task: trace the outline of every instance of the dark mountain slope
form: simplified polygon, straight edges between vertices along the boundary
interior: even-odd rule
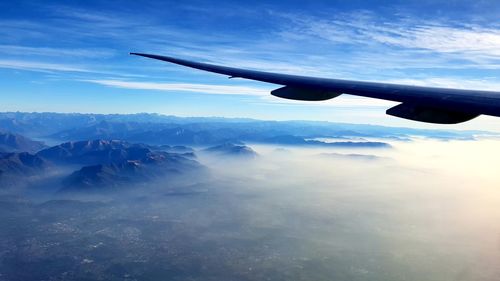
[[[0,152],[29,152],[33,153],[38,151],[46,147],[42,142],[32,140],[28,138],[18,134],[14,134],[6,132],[0,132]]]

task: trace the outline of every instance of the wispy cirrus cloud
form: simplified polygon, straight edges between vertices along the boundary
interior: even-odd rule
[[[42,72],[81,72],[88,73],[92,72],[92,71],[83,67],[76,66],[64,64],[32,61],[16,60],[0,60],[0,68],[23,70],[35,71]]]
[[[493,62],[498,63],[500,59],[500,28],[486,27],[470,23],[464,24],[451,21],[444,22],[423,20],[413,17],[395,17],[390,20],[385,20],[365,11],[355,13],[341,14],[329,19],[285,14],[281,16],[291,22],[293,26],[282,29],[280,33],[283,38],[300,41],[314,37],[322,39],[336,45],[340,44],[356,46],[367,51],[372,48],[389,47],[396,48],[401,51],[410,52],[417,57],[431,53],[445,55],[456,55],[456,58],[469,60],[477,63],[476,67]]]
[[[395,79],[391,79],[384,82],[390,83],[421,86],[430,87],[452,88],[457,89],[485,90],[483,91],[500,91],[500,81],[493,79],[462,79],[443,77],[436,77],[432,78],[427,78],[415,79],[407,78]]]
[[[458,27],[438,25],[427,25],[418,25],[406,28],[391,26],[392,32],[380,32],[376,29],[367,33],[370,38],[378,42],[408,48],[421,49],[444,53],[456,53],[470,55],[480,55],[489,56],[493,58],[500,59],[500,29],[483,28],[478,26],[464,26]]]
[[[126,73],[128,72],[100,69],[95,66],[90,67],[82,65],[67,63],[53,63],[41,61],[25,60],[0,60],[0,68],[7,69],[31,71],[35,72],[55,74],[70,74],[63,77],[67,80],[76,80],[81,79],[82,76],[89,76],[93,77],[107,75],[111,75],[117,77],[144,77],[144,75],[133,73]]]
[[[161,91],[174,92],[178,91],[185,92],[203,93],[210,94],[239,95],[250,95],[261,96],[269,94],[269,90],[253,87],[243,86],[221,85],[187,83],[167,83],[145,82],[114,80],[83,80],[83,81],[116,88],[140,90],[148,90]]]
[[[265,33],[255,34],[248,33],[235,35],[227,32],[204,32],[162,22],[154,12],[150,17],[119,11],[113,13],[62,6],[48,6],[45,11],[51,16],[49,20],[39,24],[33,21],[14,22],[0,19],[0,24],[21,30],[9,34],[31,34],[38,42],[43,35],[47,43],[61,36],[78,47],[73,49],[61,48],[62,52],[95,59],[104,57],[93,56],[94,52],[88,51],[87,41],[98,42],[113,42],[113,48],[100,50],[103,55],[136,50],[194,58],[230,65],[287,73],[353,79],[367,79],[361,75],[373,75],[377,80],[381,70],[388,71],[420,68],[425,69],[441,68],[454,69],[494,69],[500,67],[500,29],[488,28],[470,24],[466,25],[420,20],[416,17],[394,17],[388,20],[365,11],[357,11],[346,13],[330,13],[329,17],[307,16],[296,13],[292,14],[270,13],[275,20]],[[11,54],[18,54],[24,51],[40,55],[55,56],[57,51],[47,47],[10,45],[4,44],[0,49]],[[209,13],[203,9],[197,9],[196,13]],[[115,61],[110,63],[121,65]]]
[[[110,57],[116,54],[116,51],[113,50],[100,48],[96,49],[88,48],[89,49],[79,48],[60,48],[32,46],[12,45],[7,45],[3,44],[5,45],[0,45],[0,53],[12,55],[22,55],[24,56],[29,55],[59,57],[70,57],[93,58],[105,58]]]
[[[316,102],[306,101],[289,100],[275,97],[270,95],[271,89],[257,88],[257,87],[225,85],[186,83],[167,83],[145,82],[116,80],[83,80],[83,81],[111,87],[126,89],[153,91],[180,92],[189,92],[205,94],[240,95],[257,96],[258,100],[253,101],[253,103],[264,103],[302,106],[341,107],[347,107],[351,108],[358,107],[390,107],[398,103],[381,100],[358,97],[347,95],[343,95],[337,98],[327,101]]]

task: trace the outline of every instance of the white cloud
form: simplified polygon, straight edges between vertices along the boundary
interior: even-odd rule
[[[252,95],[261,96],[269,94],[269,90],[259,88],[243,86],[233,86],[205,84],[181,83],[167,83],[145,82],[114,80],[84,80],[84,81],[112,87],[128,89],[146,90],[167,91],[179,91],[200,93],[213,94],[240,95]]]
[[[112,71],[95,69],[77,65],[70,64],[52,63],[36,61],[22,60],[0,60],[0,68],[20,70],[32,71],[44,73],[68,73],[72,75],[67,78],[74,79],[73,74],[84,75],[91,75],[94,77],[97,75],[111,75],[121,77],[143,77],[143,75],[136,74],[132,74],[121,71]]]
[[[384,82],[390,83],[421,86],[449,88],[460,89],[481,90],[488,91],[500,91],[500,81],[496,81],[488,79],[481,79],[483,80],[475,79],[461,79],[441,77],[434,78],[412,79],[391,79]]]
[[[0,52],[2,53],[16,55],[24,55],[55,56],[65,56],[70,58],[73,57],[96,58],[110,57],[114,55],[114,51],[106,49],[90,49],[74,48],[70,49],[64,48],[38,47],[27,46],[11,45],[0,45]]]
[[[330,20],[308,17],[300,17],[289,15],[282,16],[294,23],[291,28],[283,30],[281,34],[284,38],[295,40],[307,39],[307,36],[322,38],[336,44],[351,44],[361,46],[368,46],[376,44],[381,44],[395,47],[446,54],[457,54],[461,58],[483,63],[489,60],[500,61],[500,28],[488,28],[476,25],[465,25],[461,24],[421,21],[417,19],[401,18],[388,22],[367,13],[342,15]]]
[[[44,72],[58,71],[67,72],[93,72],[85,68],[69,65],[63,64],[49,63],[32,61],[14,60],[0,60],[0,68],[16,69],[21,70],[39,71]]]
[[[456,27],[428,25],[419,25],[417,26],[408,28],[394,27],[397,32],[385,33],[376,28],[372,32],[367,34],[371,38],[382,43],[391,44],[407,48],[412,48],[425,49],[445,53],[464,53],[470,55],[482,55],[494,57],[500,60],[500,29],[489,29],[478,27]]]
[[[391,107],[398,103],[383,100],[345,95],[326,101],[301,101],[278,98],[270,95],[270,89],[242,86],[222,85],[204,84],[182,83],[167,83],[145,82],[114,80],[82,80],[84,81],[106,86],[126,89],[145,90],[176,92],[176,91],[202,93],[207,94],[240,95],[247,95],[258,96],[263,103],[288,105],[309,106],[344,107]]]

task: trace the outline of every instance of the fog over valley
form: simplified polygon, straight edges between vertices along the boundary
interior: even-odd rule
[[[0,280],[400,280],[497,280],[500,275],[500,181],[498,166],[500,140],[495,133],[474,131],[424,130],[319,122],[276,122],[241,119],[182,118],[153,115],[89,115],[0,113],[0,122],[3,136],[0,140]]]

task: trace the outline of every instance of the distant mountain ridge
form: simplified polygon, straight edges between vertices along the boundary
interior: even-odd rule
[[[22,176],[27,176],[35,174],[47,168],[48,166],[48,162],[42,158],[36,155],[25,152],[19,153],[0,153],[0,175],[8,174]]]
[[[359,154],[353,153],[349,154],[333,153],[322,153],[317,156],[325,157],[323,158],[342,159],[355,160],[370,161],[387,160],[391,160],[391,158],[368,154]]]
[[[0,152],[32,152],[30,153],[36,152],[46,147],[43,142],[35,141],[21,135],[5,132],[0,131]]]
[[[258,155],[254,150],[247,146],[243,145],[238,145],[231,143],[225,143],[223,144],[207,148],[202,151],[210,153],[217,155],[224,156],[250,158],[256,158]]]
[[[141,183],[147,183],[152,180],[201,170],[204,167],[196,161],[185,157],[181,155],[171,154],[159,154],[157,155],[151,155],[147,158],[139,160],[128,160],[120,162],[104,164],[99,164],[90,166],[86,166],[68,176],[63,182],[64,186],[62,191],[77,191],[116,188]]]
[[[88,165],[95,164],[105,164],[122,162],[128,160],[138,160],[147,157],[153,151],[145,145],[141,144],[130,144],[130,143],[118,140],[92,140],[90,141],[86,141],[68,142],[45,149],[37,153],[37,155],[45,159],[58,163],[65,163],[84,164]]]
[[[315,140],[311,140],[300,137],[288,135],[282,135],[262,140],[261,142],[265,144],[293,145],[298,146],[312,146],[335,147],[360,147],[378,148],[389,148],[392,146],[389,144],[384,142],[366,141],[344,141],[326,142]]]
[[[81,114],[4,112],[0,114],[0,129],[29,136],[46,137],[63,141],[87,139],[118,139],[136,142],[144,142],[155,141],[159,144],[167,144],[174,145],[183,144],[198,145],[201,141],[205,144],[216,144],[239,141],[256,142],[282,135],[287,135],[306,138],[332,137],[339,138],[368,138],[372,137],[395,140],[407,140],[413,136],[418,136],[442,139],[472,139],[477,135],[491,134],[500,135],[496,133],[477,131],[435,130],[357,124],[337,123],[318,121],[267,121],[239,118],[193,117],[179,117],[156,114]]]
[[[18,153],[0,153],[0,189],[14,188],[22,185],[29,178],[33,176],[37,176],[42,174],[50,168],[50,165],[47,161],[40,157],[26,152],[22,152]]]

